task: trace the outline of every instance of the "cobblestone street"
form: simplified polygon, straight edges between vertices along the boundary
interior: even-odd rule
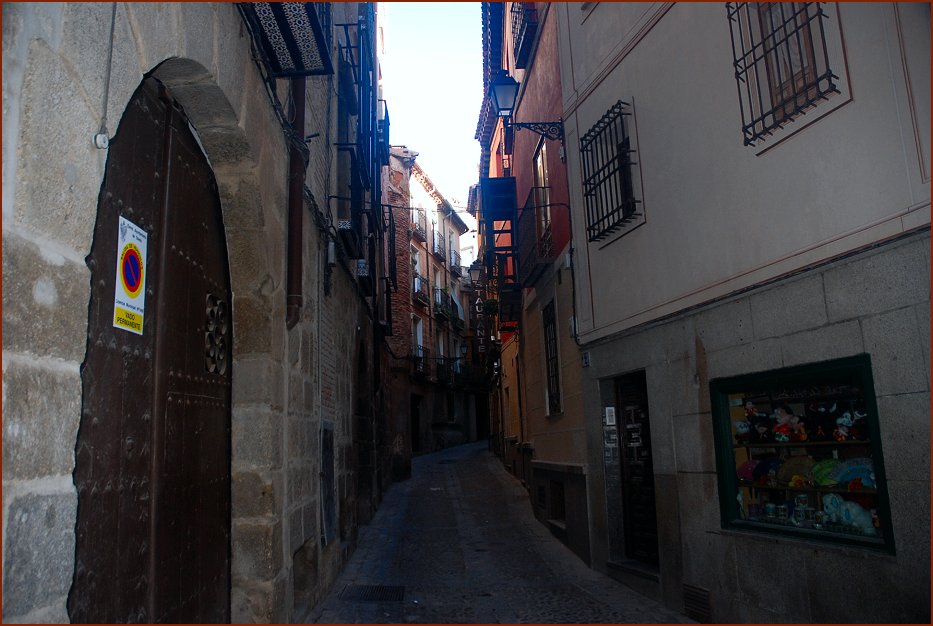
[[[588,567],[547,531],[532,515],[526,492],[482,443],[467,445],[415,458],[412,479],[391,487],[372,523],[361,529],[359,547],[325,599],[311,611],[307,621],[326,623],[662,623],[691,621]]]

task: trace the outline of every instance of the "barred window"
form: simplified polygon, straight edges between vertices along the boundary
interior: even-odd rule
[[[547,377],[548,415],[560,412],[561,401],[560,396],[559,369],[555,307],[553,299],[542,311],[543,320]]]
[[[607,111],[581,139],[580,146],[583,171],[583,190],[585,202],[588,240],[592,242],[599,241],[619,231],[630,229],[644,221],[637,218],[644,217],[635,210],[641,202],[636,196],[635,181],[633,166],[637,164],[632,158],[634,151],[625,118],[631,115],[628,104],[620,100]]]
[[[735,72],[743,120],[744,143],[749,146],[766,137],[833,93],[838,93],[838,78],[830,68],[824,24],[827,17],[820,3],[779,2],[735,3],[726,4],[732,39]]]

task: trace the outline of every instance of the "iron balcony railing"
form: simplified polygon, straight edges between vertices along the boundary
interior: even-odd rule
[[[463,331],[464,322],[463,318],[460,314],[460,308],[454,303],[454,299],[450,298],[450,325],[456,330]]]
[[[451,381],[451,367],[446,358],[441,356],[435,359],[436,364],[435,375],[438,382],[447,382]]]
[[[525,68],[528,63],[538,24],[538,19],[535,2],[513,2],[511,8],[511,30],[513,42],[513,49],[516,68]]]
[[[435,316],[440,319],[445,320],[450,319],[452,309],[450,296],[441,288],[434,288],[434,308]]]
[[[557,252],[554,247],[551,223],[554,216],[549,201],[548,187],[534,187],[529,190],[527,198],[518,218],[518,248],[519,252],[518,275],[519,281],[523,287],[533,286],[548,265],[556,259]]]
[[[418,210],[413,213],[411,226],[410,230],[413,237],[423,242],[427,242],[426,219],[425,214],[423,210]]]
[[[415,302],[426,306],[429,302],[428,285],[427,281],[423,277],[416,273],[413,275],[413,282],[412,297]]]
[[[449,257],[450,271],[455,274],[459,276],[461,275],[461,266],[460,268],[461,260],[460,253],[452,248],[449,252]]]
[[[486,368],[479,364],[467,362],[462,364],[459,370],[455,373],[454,382],[456,386],[464,388],[484,388],[488,386],[489,382],[489,375]]]
[[[378,151],[381,165],[389,165],[390,145],[390,118],[387,104],[384,99],[379,99],[378,102],[377,139]]]
[[[433,252],[437,258],[441,259],[442,261],[446,261],[446,249],[443,237],[441,236],[439,232],[435,231],[433,235]]]
[[[426,347],[419,345],[414,345],[412,349],[412,370],[414,374],[425,375],[428,373],[428,366],[426,361],[429,360],[430,352]]]

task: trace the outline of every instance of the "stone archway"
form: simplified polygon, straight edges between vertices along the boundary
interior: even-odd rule
[[[264,609],[254,616],[257,594],[265,596],[265,590],[279,573],[275,555],[266,555],[266,561],[256,566],[254,555],[244,555],[243,547],[268,542],[263,535],[257,541],[254,520],[261,514],[273,520],[280,515],[268,471],[278,462],[275,451],[256,445],[255,424],[264,420],[275,423],[273,416],[281,408],[263,384],[268,382],[261,372],[271,372],[275,361],[281,358],[281,343],[274,340],[275,332],[282,332],[272,324],[277,308],[284,309],[284,299],[277,285],[282,271],[280,258],[269,252],[283,227],[275,222],[267,226],[254,151],[227,97],[204,66],[190,59],[172,58],[163,62],[147,74],[165,85],[186,116],[193,136],[207,160],[217,184],[229,262],[232,327],[233,412],[230,460],[232,511],[230,550],[232,563],[232,586],[227,613],[235,623],[263,617]],[[261,529],[274,542],[282,527],[270,522]],[[254,502],[260,499],[273,505],[259,513]],[[238,519],[249,519],[250,523],[238,524]],[[238,386],[247,390],[238,394]]]
[[[235,622],[274,621],[275,608],[271,604],[277,579],[281,579],[282,557],[269,547],[282,544],[280,487],[274,478],[282,462],[276,442],[283,400],[276,392],[275,372],[283,356],[284,327],[273,323],[284,318],[283,254],[276,254],[284,242],[284,226],[264,207],[263,192],[284,193],[284,183],[260,181],[260,157],[255,133],[247,136],[229,99],[208,70],[198,62],[183,58],[170,58],[160,64],[150,73],[164,83],[183,107],[210,162],[218,185],[227,242],[233,303],[233,406],[231,451],[232,495],[231,557],[232,561],[231,621]],[[257,106],[268,105],[263,94]]]

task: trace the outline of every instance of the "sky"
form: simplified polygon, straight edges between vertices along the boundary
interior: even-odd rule
[[[483,97],[481,4],[477,2],[410,3],[384,2],[379,7],[385,42],[385,53],[380,59],[383,81],[383,93],[390,115],[390,144],[405,146],[419,153],[417,161],[439,190],[456,207],[465,209],[469,187],[478,182],[479,144],[474,138],[479,111]],[[464,212],[459,215],[472,227],[475,222]]]

